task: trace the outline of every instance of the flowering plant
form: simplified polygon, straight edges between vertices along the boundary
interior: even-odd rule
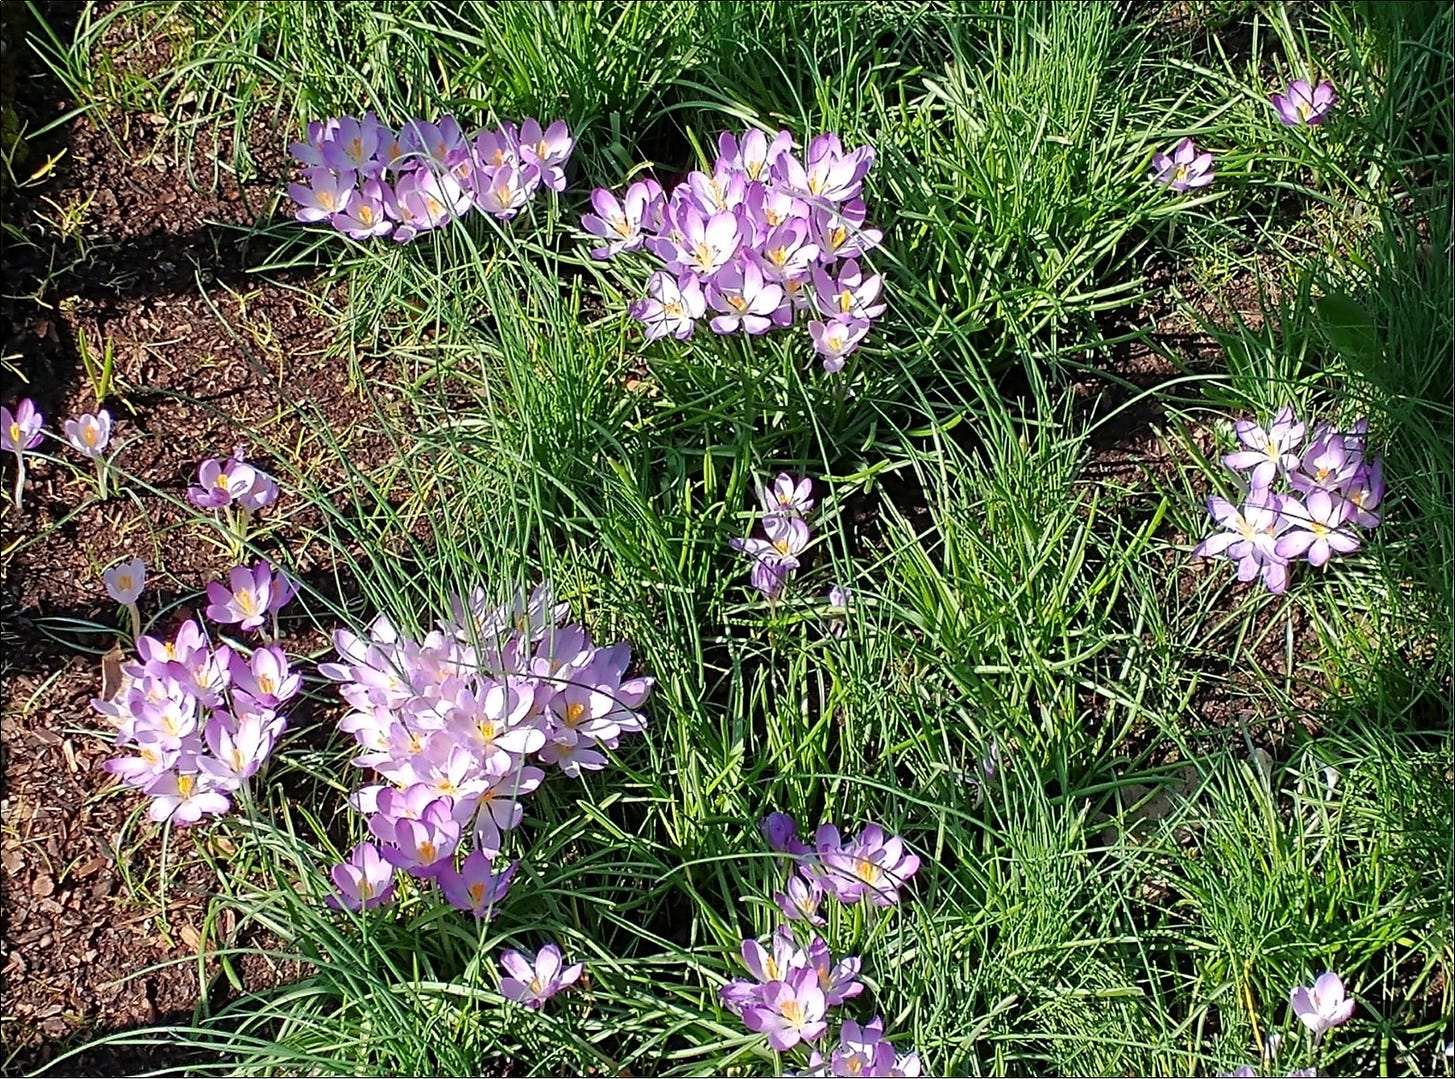
[[[357,241],[388,235],[400,243],[465,216],[474,208],[503,220],[516,216],[542,186],[560,193],[566,186],[564,166],[575,144],[565,123],[559,120],[544,128],[533,118],[518,126],[508,121],[469,138],[454,117],[446,116],[432,122],[411,118],[397,131],[384,125],[372,112],[360,119],[347,116],[309,123],[305,141],[291,144],[290,153],[304,166],[302,183],[289,184],[289,195],[299,207],[294,216],[303,223],[324,221]]]
[[[592,191],[592,211],[581,218],[584,231],[603,242],[589,253],[601,260],[640,250],[662,267],[649,276],[645,297],[632,304],[629,314],[643,325],[647,341],[669,336],[686,340],[711,308],[709,327],[714,333],[759,335],[790,326],[801,313],[807,317],[810,337],[826,371],[838,372],[885,309],[880,275],[862,272],[858,259],[881,242],[883,232],[867,225],[861,186],[876,156],[869,145],[845,151],[837,134],[829,131],[812,138],[801,161],[788,130],[772,137],[752,129],[739,138],[727,131],[718,135],[719,152],[710,172],[692,171],[669,195],[655,179],[632,183],[620,198],[602,187]]]
[[[1298,420],[1291,405],[1283,408],[1265,429],[1252,419],[1239,420],[1234,430],[1242,448],[1224,456],[1223,464],[1239,477],[1243,502],[1239,506],[1215,494],[1208,497],[1208,509],[1221,529],[1195,546],[1195,557],[1226,557],[1238,563],[1238,580],[1247,582],[1259,577],[1271,593],[1282,594],[1288,586],[1290,564],[1303,558],[1318,569],[1337,555],[1348,554],[1360,547],[1359,529],[1375,528],[1381,517],[1375,512],[1386,494],[1382,461],[1365,459],[1367,421],[1359,420],[1349,432],[1338,432],[1326,423],[1316,426],[1306,442],[1306,425]]]

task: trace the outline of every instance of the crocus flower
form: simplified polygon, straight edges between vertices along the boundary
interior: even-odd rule
[[[128,562],[122,563],[103,573],[103,582],[110,597],[117,603],[125,606],[135,604],[143,590],[146,578],[146,565],[144,560],[138,557]]]
[[[563,167],[572,150],[574,142],[564,121],[558,120],[552,123],[543,131],[538,121],[533,118],[528,118],[522,122],[519,133],[519,150],[522,161],[538,169],[542,182],[548,189],[558,192],[565,191],[566,179]]]
[[[1294,499],[1285,499],[1282,516],[1291,528],[1276,543],[1276,552],[1280,558],[1289,559],[1306,556],[1310,565],[1317,568],[1324,565],[1333,554],[1349,554],[1360,546],[1360,537],[1342,527],[1353,511],[1351,504],[1320,488],[1311,492],[1303,504]]]
[[[146,563],[139,557],[103,572],[103,582],[110,597],[130,612],[134,641],[140,637],[140,618],[137,602],[145,584],[146,576]]]
[[[501,978],[500,991],[503,996],[538,1010],[547,999],[576,982],[582,974],[583,966],[580,962],[564,967],[561,949],[556,944],[547,944],[531,959],[519,951],[507,950],[500,959],[507,976]]]
[[[1318,977],[1311,987],[1300,986],[1291,992],[1291,1005],[1296,1015],[1316,1039],[1327,1031],[1348,1021],[1352,1016],[1355,1002],[1352,998],[1348,998],[1341,978],[1334,972],[1325,972]]]
[[[682,233],[681,243],[669,239],[658,242],[659,251],[667,262],[669,270],[680,273],[688,270],[701,279],[709,278],[727,265],[738,251],[741,243],[739,219],[732,211],[723,211],[706,216],[694,206],[686,206],[678,212],[675,220]]]
[[[227,812],[230,806],[229,798],[218,789],[217,781],[207,776],[169,771],[156,779],[145,791],[153,799],[149,811],[150,818],[156,823],[171,822],[182,826],[197,823],[204,815],[219,815]]]
[[[1311,126],[1320,124],[1326,117],[1336,101],[1336,96],[1332,83],[1326,79],[1312,89],[1308,81],[1301,79],[1292,82],[1284,94],[1273,94],[1269,98],[1284,126]]]
[[[789,473],[780,473],[772,482],[759,489],[759,497],[765,515],[806,516],[814,507],[815,501],[812,497],[812,481],[807,476],[796,481]]]
[[[899,901],[898,889],[918,871],[920,861],[917,855],[905,851],[903,840],[894,836],[887,838],[879,825],[869,824],[851,844],[840,845],[838,832],[831,827],[819,829],[816,841],[826,887],[843,903],[852,904],[866,898],[878,906],[891,906]]]
[[[1376,460],[1367,464],[1363,464],[1341,489],[1341,493],[1352,509],[1350,520],[1361,527],[1374,528],[1379,524],[1380,516],[1374,512],[1384,498],[1383,461]]]
[[[1209,496],[1208,508],[1218,524],[1227,531],[1205,538],[1192,552],[1195,557],[1212,557],[1222,554],[1238,562],[1238,579],[1245,584],[1259,575],[1272,594],[1283,594],[1288,582],[1287,557],[1278,552],[1278,537],[1290,527],[1286,517],[1280,511],[1285,499],[1268,491],[1254,490],[1241,509],[1217,496]]]
[[[637,181],[628,187],[620,203],[611,192],[603,188],[594,189],[590,198],[595,213],[583,215],[582,226],[585,231],[606,241],[605,245],[591,250],[591,257],[597,259],[609,258],[619,253],[639,249],[644,241],[643,231],[644,220],[650,217],[649,207],[663,200],[663,188],[654,180]]]
[[[1285,406],[1275,417],[1267,431],[1252,420],[1241,420],[1235,426],[1235,434],[1246,449],[1226,455],[1223,459],[1224,466],[1236,471],[1252,469],[1250,486],[1255,489],[1268,489],[1278,474],[1287,475],[1299,466],[1300,460],[1297,453],[1305,433],[1305,424],[1296,421],[1292,406]]]
[[[367,114],[362,121],[349,116],[339,117],[331,137],[323,142],[321,150],[323,164],[336,171],[342,172],[365,169],[375,165],[375,155],[379,147],[381,127],[376,117]]]
[[[1149,179],[1178,192],[1182,192],[1207,186],[1214,179],[1212,154],[1207,152],[1200,153],[1191,138],[1184,138],[1175,147],[1171,155],[1160,152],[1153,154]]]
[[[74,419],[65,420],[63,430],[70,445],[84,455],[94,460],[100,458],[109,443],[112,426],[112,421],[108,411],[103,408],[95,414],[85,413]]]
[[[330,896],[326,901],[333,908],[355,911],[366,910],[389,902],[395,892],[394,869],[382,856],[378,847],[367,841],[354,846],[346,860],[332,867],[330,876],[338,892],[338,896]]]
[[[705,289],[708,302],[719,314],[710,320],[710,326],[715,333],[726,334],[740,330],[751,335],[761,335],[776,326],[787,326],[792,317],[781,285],[765,280],[763,273],[755,262],[744,260],[724,265],[709,281]]]
[[[356,240],[364,240],[388,234],[393,229],[393,223],[385,211],[385,192],[382,183],[376,180],[367,180],[361,188],[351,192],[343,208],[331,216],[330,220],[335,228]]]
[[[749,1029],[765,1035],[771,1047],[778,1052],[784,1052],[803,1041],[814,1041],[823,1035],[828,1027],[825,1018],[827,1004],[814,970],[807,968],[790,971],[784,980],[772,981],[763,986],[760,1000],[745,1007],[742,1014],[743,1021]]]
[[[353,172],[335,172],[325,166],[304,171],[304,183],[291,183],[288,187],[289,197],[300,206],[294,216],[299,222],[308,223],[329,220],[346,207],[356,188],[357,177]]]
[[[770,848],[779,852],[790,852],[798,843],[797,825],[793,818],[781,812],[775,811],[770,813],[760,821],[759,828]]]
[[[198,484],[188,488],[187,501],[200,508],[226,508],[252,488],[256,481],[255,469],[230,457],[229,459],[207,459],[200,463],[198,471]]]
[[[684,341],[691,336],[698,320],[706,313],[706,300],[702,287],[690,273],[677,277],[664,271],[657,271],[649,278],[648,287],[649,298],[636,301],[630,309],[631,317],[644,324],[644,336],[649,342],[669,335]]]
[[[527,164],[522,166],[510,165],[482,168],[477,175],[475,202],[480,209],[500,219],[508,219],[515,216],[526,205],[541,182],[541,173],[536,165]]]
[[[795,874],[788,879],[784,891],[775,893],[772,898],[775,903],[790,921],[804,921],[815,926],[825,925],[825,919],[818,913],[824,894],[823,886],[818,880],[810,881]]]
[[[1317,490],[1334,491],[1349,482],[1362,462],[1362,453],[1347,446],[1346,435],[1326,429],[1316,437],[1300,459],[1299,468],[1289,475],[1291,487],[1304,494]]]
[[[208,606],[205,611],[206,617],[221,624],[237,623],[243,631],[260,628],[279,595],[271,566],[265,561],[259,561],[251,569],[239,565],[230,571],[228,585],[212,581],[207,588]]]
[[[8,408],[0,406],[0,450],[14,452],[17,463],[17,476],[15,490],[15,499],[17,508],[21,507],[25,477],[24,452],[37,446],[42,438],[41,430],[45,417],[36,409],[32,400],[25,397],[18,404],[13,415]]]
[[[432,799],[418,818],[408,817],[390,818],[381,812],[369,819],[369,830],[384,846],[383,857],[397,868],[405,870],[415,876],[428,877],[450,867],[452,856],[461,839],[461,826],[452,816],[452,801],[447,797]]]
[[[491,917],[497,912],[508,891],[511,882],[519,866],[519,862],[511,862],[499,875],[493,872],[491,858],[483,851],[476,850],[467,856],[458,871],[452,868],[443,869],[435,877],[447,901],[456,908],[473,914],[478,919]]]
[[[845,358],[857,348],[869,331],[870,325],[869,320],[854,318],[838,318],[827,321],[811,320],[808,329],[816,351],[821,355],[823,369],[828,373],[836,373],[844,368]]]

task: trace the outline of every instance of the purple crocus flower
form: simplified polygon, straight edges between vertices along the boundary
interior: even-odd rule
[[[373,843],[363,842],[353,848],[346,859],[331,869],[330,876],[338,892],[337,896],[329,896],[326,903],[335,909],[366,910],[390,902],[395,891],[394,869],[382,856],[380,850]]]
[[[863,275],[857,261],[850,259],[841,266],[836,277],[831,275],[821,266],[815,266],[812,271],[816,305],[821,314],[830,319],[847,318],[872,320],[879,317],[887,307],[880,299],[882,279],[878,274]]]
[[[817,320],[810,321],[808,327],[815,349],[822,357],[822,367],[828,373],[835,373],[843,369],[846,357],[856,349],[869,331],[870,325],[869,320],[856,318],[835,318],[826,322]]]
[[[827,1003],[815,972],[807,967],[790,971],[784,980],[772,981],[762,987],[759,1001],[746,1005],[741,1016],[749,1030],[764,1034],[773,1050],[783,1053],[802,1041],[814,1041],[823,1035],[828,1027],[825,1018]]]
[[[750,253],[767,280],[780,283],[793,279],[801,281],[807,277],[812,267],[816,267],[819,250],[813,243],[807,242],[809,227],[803,219],[791,219],[769,230],[761,246]]]
[[[691,337],[697,321],[706,313],[706,299],[701,285],[691,274],[685,273],[678,277],[664,271],[657,271],[649,277],[648,288],[649,297],[635,302],[630,309],[631,317],[644,324],[644,335],[648,342],[670,335],[681,341]]]
[[[749,180],[762,180],[767,179],[775,162],[784,153],[792,149],[793,142],[791,133],[780,129],[771,142],[763,131],[750,128],[739,141],[731,132],[723,131],[718,138],[719,155],[715,165],[715,172],[721,169],[740,172]]]
[[[304,183],[290,183],[287,190],[290,197],[299,207],[294,216],[299,222],[308,223],[330,220],[335,214],[344,210],[356,188],[356,174],[349,171],[337,173],[326,167],[306,169],[303,175]]]
[[[1292,559],[1306,556],[1310,565],[1317,568],[1324,565],[1333,554],[1348,554],[1360,547],[1359,537],[1342,527],[1354,512],[1350,503],[1322,489],[1316,489],[1310,493],[1303,504],[1294,499],[1285,499],[1281,515],[1290,528],[1278,541],[1275,549],[1278,557]]]
[[[876,1016],[863,1026],[851,1020],[845,1020],[840,1029],[840,1043],[830,1054],[828,1073],[833,1076],[855,1076],[864,1078],[894,1075],[897,1059],[893,1044],[883,1038],[883,1020]]]
[[[1362,453],[1349,447],[1344,434],[1326,429],[1319,432],[1300,460],[1298,469],[1290,474],[1290,484],[1297,492],[1306,493],[1317,490],[1334,491],[1349,482],[1362,463]]]
[[[447,796],[432,799],[417,818],[405,817],[391,819],[380,812],[369,820],[369,831],[384,845],[383,857],[397,868],[420,877],[430,877],[450,866],[452,856],[461,839],[461,826],[452,816],[453,804]]]
[[[518,951],[508,950],[502,955],[501,962],[507,976],[501,978],[500,991],[504,997],[538,1010],[549,998],[577,981],[583,972],[583,964],[579,962],[564,967],[561,949],[556,944],[547,944],[532,958]]]
[[[651,220],[653,207],[659,207],[664,198],[662,187],[654,180],[648,179],[633,183],[627,189],[620,203],[611,192],[603,188],[594,189],[590,198],[595,212],[582,216],[582,226],[585,231],[606,241],[605,245],[591,250],[591,257],[597,259],[609,258],[619,253],[639,249],[644,241],[644,222]]]
[[[379,180],[366,180],[361,189],[352,192],[343,208],[330,217],[331,225],[355,240],[364,240],[387,234],[393,229],[393,223],[385,211],[385,189]]]
[[[1267,431],[1252,420],[1240,420],[1235,427],[1235,433],[1245,449],[1226,455],[1223,459],[1224,465],[1234,471],[1252,470],[1250,486],[1255,489],[1268,489],[1277,475],[1290,473],[1299,466],[1300,460],[1297,453],[1305,433],[1305,424],[1296,421],[1292,406],[1285,406],[1275,417]]]
[[[230,802],[226,794],[219,790],[217,780],[207,776],[170,770],[158,777],[145,791],[153,799],[149,811],[149,818],[158,823],[169,821],[178,825],[196,824],[204,815],[221,815],[228,811]]]
[[[541,173],[538,167],[532,164],[514,165],[507,164],[496,167],[485,167],[478,171],[475,202],[480,209],[502,220],[514,217],[528,202],[541,182]]]
[[[1210,512],[1224,532],[1207,537],[1192,552],[1195,557],[1214,557],[1222,554],[1238,562],[1238,580],[1246,583],[1261,575],[1268,590],[1277,595],[1284,593],[1288,580],[1287,557],[1278,552],[1278,538],[1290,525],[1281,511],[1285,498],[1263,490],[1254,490],[1241,509],[1217,496],[1210,496],[1207,503]]]
[[[229,459],[207,459],[200,463],[198,471],[198,485],[189,487],[186,498],[191,504],[200,508],[225,508],[250,490],[256,482],[256,475],[253,467],[229,457]]]
[[[143,591],[146,579],[146,562],[139,557],[109,569],[103,573],[103,582],[110,597],[117,603],[124,606],[134,605]]]
[[[471,913],[478,919],[491,917],[497,912],[508,891],[511,882],[519,866],[519,861],[512,861],[500,874],[494,873],[491,858],[478,849],[467,856],[458,871],[448,867],[437,873],[436,880],[448,902],[458,909]]]
[[[820,926],[825,925],[825,919],[818,913],[824,894],[823,885],[817,880],[809,881],[795,874],[789,878],[784,891],[773,893],[772,899],[789,921],[804,921],[811,925]]]
[[[831,1007],[837,1006],[862,993],[864,986],[857,980],[861,967],[861,960],[857,957],[846,957],[836,963],[825,941],[816,936],[805,951],[809,967],[814,970],[819,986],[825,995],[826,1004]]]
[[[1284,94],[1272,94],[1269,99],[1284,126],[1311,126],[1320,124],[1326,117],[1336,101],[1336,95],[1332,83],[1326,79],[1313,88],[1307,80],[1299,79],[1292,82]]]
[[[1385,491],[1383,476],[1383,462],[1378,459],[1369,463],[1363,463],[1341,489],[1341,493],[1353,510],[1349,519],[1360,527],[1373,528],[1379,524],[1380,516],[1373,511],[1381,504]]]
[[[854,258],[878,246],[884,237],[882,231],[865,225],[867,211],[862,199],[853,199],[837,209],[816,208],[811,215],[811,237],[819,249],[819,262],[826,264],[842,258]]]
[[[813,509],[815,502],[812,496],[812,481],[807,476],[796,481],[789,473],[780,473],[772,482],[759,489],[759,497],[765,517],[776,515],[805,517]]]
[[[561,120],[554,121],[543,131],[538,121],[533,118],[523,120],[519,133],[519,151],[522,161],[538,169],[542,182],[548,189],[558,192],[565,190],[566,180],[563,165],[571,153],[574,143],[566,123]]]
[[[891,906],[899,901],[898,891],[918,870],[921,861],[917,855],[906,852],[903,840],[895,836],[887,837],[880,826],[871,823],[849,844],[840,846],[838,831],[831,826],[821,827],[815,838],[825,886],[842,902],[850,905],[866,898],[878,906]]]
[[[8,408],[0,407],[0,449],[19,455],[25,451],[36,447],[41,442],[41,431],[45,416],[36,409],[33,400],[26,398],[19,402],[13,415]]]
[[[1182,192],[1207,186],[1214,179],[1212,154],[1207,152],[1200,153],[1191,138],[1184,138],[1175,147],[1171,155],[1160,152],[1154,154],[1151,163],[1150,180],[1178,192]]]
[[[1300,986],[1291,992],[1291,1005],[1296,1015],[1317,1039],[1329,1030],[1348,1021],[1352,1016],[1355,1002],[1352,998],[1348,998],[1342,980],[1336,973],[1327,971],[1319,976],[1311,987]]]
[[[331,169],[340,172],[378,168],[374,158],[380,143],[381,126],[376,118],[369,114],[361,121],[349,116],[343,116],[338,119],[331,136],[322,143],[321,151],[322,163]]]
[[[94,460],[100,458],[109,443],[112,429],[112,421],[108,411],[103,408],[95,414],[86,413],[63,422],[63,430],[70,445],[85,456]]]
[[[706,285],[706,300],[719,314],[710,320],[710,326],[715,333],[726,334],[740,330],[751,335],[761,335],[776,326],[787,326],[793,317],[784,297],[782,285],[766,281],[756,262],[749,260],[739,260],[723,266]]]
[[[667,263],[668,269],[676,273],[687,271],[702,279],[710,278],[731,261],[741,247],[739,218],[729,210],[706,216],[695,206],[688,204],[675,212],[674,221],[681,234],[681,240],[670,237],[656,240],[657,251]]]
[[[282,606],[292,594],[291,587],[281,573],[276,582],[271,567],[266,561],[259,561],[251,569],[239,565],[230,571],[228,585],[212,581],[206,590],[209,604],[205,611],[206,618],[221,624],[237,623],[243,631],[261,628],[268,614]]]
[[[771,849],[780,852],[791,852],[799,844],[797,825],[793,818],[781,812],[775,811],[770,813],[760,821],[759,829]]]

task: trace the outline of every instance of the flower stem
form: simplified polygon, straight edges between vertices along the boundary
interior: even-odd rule
[[[98,494],[100,499],[104,501],[108,496],[108,485],[107,481],[108,471],[107,463],[104,458],[98,457],[97,462]]]
[[[16,453],[17,463],[17,475],[15,489],[15,499],[17,510],[22,509],[23,489],[26,475],[23,454],[17,451]]]
[[[134,644],[141,635],[141,622],[137,603],[133,602],[126,605],[130,615],[132,632],[132,640]]]

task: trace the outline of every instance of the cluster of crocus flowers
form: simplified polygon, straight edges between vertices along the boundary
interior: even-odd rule
[[[814,508],[811,481],[807,478],[797,480],[784,472],[758,491],[763,511],[761,519],[765,537],[735,537],[729,541],[730,547],[754,560],[750,575],[750,584],[770,600],[778,598],[791,575],[799,568],[799,556],[808,546],[812,533],[805,516]]]
[[[1276,415],[1266,429],[1253,420],[1240,420],[1234,429],[1242,448],[1223,457],[1223,463],[1241,480],[1242,504],[1238,506],[1216,494],[1208,499],[1208,509],[1222,530],[1206,538],[1193,551],[1194,556],[1224,556],[1238,563],[1238,580],[1248,583],[1258,576],[1271,592],[1281,595],[1288,586],[1290,562],[1305,558],[1312,567],[1322,567],[1335,555],[1352,553],[1361,543],[1358,530],[1376,527],[1380,519],[1376,512],[1385,494],[1382,461],[1365,459],[1366,420],[1357,421],[1349,432],[1338,432],[1327,424],[1317,425],[1306,440],[1306,426],[1288,405]]]
[[[603,243],[590,251],[598,260],[641,250],[662,266],[649,276],[645,297],[630,307],[632,317],[643,324],[647,340],[690,337],[705,316],[713,333],[758,335],[791,325],[802,312],[807,318],[808,332],[827,372],[838,372],[884,310],[881,276],[862,271],[858,258],[880,243],[883,233],[866,225],[866,206],[861,196],[864,178],[874,161],[874,149],[865,145],[846,151],[834,132],[812,138],[801,160],[788,130],[771,137],[752,129],[739,138],[725,131],[718,138],[719,154],[710,172],[694,171],[669,194],[652,178],[631,183],[620,199],[605,188],[592,191],[593,212],[583,216],[582,228]]]
[[[401,243],[465,216],[474,209],[504,220],[516,216],[543,186],[558,193],[566,188],[564,166],[575,144],[564,121],[543,126],[533,118],[518,126],[508,121],[469,137],[455,118],[447,115],[433,122],[410,118],[399,131],[386,126],[371,112],[360,119],[349,116],[309,123],[305,141],[290,145],[291,154],[303,165],[303,182],[289,185],[289,196],[299,205],[295,218],[304,223],[324,221],[357,241],[388,235]]]
[[[188,488],[185,499],[196,508],[220,511],[225,516],[232,541],[234,557],[240,555],[250,529],[253,515],[276,502],[280,492],[277,482],[260,468],[246,461],[244,447],[237,447],[231,457],[205,459],[198,465],[197,484]]]
[[[792,857],[796,865],[783,890],[772,897],[787,921],[776,928],[767,948],[756,939],[743,940],[739,952],[751,977],[733,979],[720,989],[720,1000],[752,1031],[763,1035],[771,1049],[784,1054],[798,1045],[819,1043],[830,1029],[830,1010],[863,993],[860,958],[852,955],[836,960],[818,929],[826,923],[819,910],[826,896],[846,904],[869,902],[884,907],[898,902],[900,888],[919,868],[919,857],[906,851],[902,839],[887,836],[879,825],[867,825],[858,836],[846,842],[832,823],[819,826],[812,846],[799,841],[796,822],[783,813],[771,813],[759,825],[771,848]],[[884,1036],[882,1019],[877,1017],[862,1025],[850,1019],[841,1023],[837,1045],[825,1054],[816,1048],[811,1053],[805,1075],[918,1076],[922,1071],[917,1053],[901,1055]],[[803,941],[796,929],[806,927]]]
[[[320,673],[334,682],[353,710],[340,721],[340,729],[354,738],[361,750],[351,763],[375,772],[382,781],[356,790],[349,803],[367,816],[371,839],[351,855],[353,870],[335,870],[343,904],[356,909],[381,903],[398,869],[422,882],[434,880],[450,903],[485,918],[504,894],[512,868],[497,873],[491,868],[508,832],[522,822],[524,798],[544,781],[544,764],[574,778],[603,768],[623,736],[644,731],[647,718],[638,710],[652,688],[653,678],[626,676],[632,656],[627,643],[597,646],[581,625],[564,625],[569,610],[545,584],[497,608],[489,604],[484,588],[452,601],[452,613],[418,641],[404,634],[385,616],[378,617],[363,637],[341,629],[333,635],[341,662],[320,664]],[[367,896],[353,886],[361,880],[368,884]]]
[[[277,614],[296,594],[296,585],[281,571],[276,572],[267,561],[259,561],[251,567],[237,566],[230,571],[227,583],[211,582],[206,589],[208,604],[205,613],[207,618],[219,624],[236,624],[242,631],[255,631],[263,628],[268,619],[272,618],[273,636],[277,637]]]
[[[299,691],[301,680],[280,648],[267,645],[246,653],[224,641],[213,643],[200,622],[189,619],[168,641],[150,636],[136,637],[137,659],[121,667],[127,681],[111,700],[92,700],[92,707],[117,725],[115,744],[132,752],[106,761],[105,769],[152,799],[148,813],[153,821],[190,825],[206,816],[227,813],[233,798],[263,766],[287,724],[280,710]],[[117,598],[140,591],[140,580],[129,575],[122,581],[107,580]]]

